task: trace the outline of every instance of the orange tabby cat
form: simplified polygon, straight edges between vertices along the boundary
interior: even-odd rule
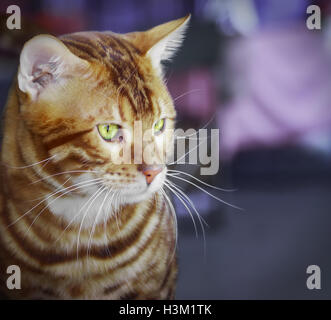
[[[171,130],[174,126],[175,112],[172,100],[162,80],[161,61],[170,58],[181,42],[189,20],[189,16],[157,26],[145,32],[138,32],[121,35],[109,32],[85,32],[70,34],[57,38],[47,35],[37,36],[26,43],[21,53],[17,78],[11,89],[6,107],[1,155],[0,226],[0,292],[7,298],[40,299],[166,299],[174,297],[177,268],[175,256],[176,228],[173,218],[173,209],[162,189],[166,172],[165,159],[173,149],[169,148],[164,155],[156,149],[157,165],[146,162],[117,164],[114,160],[123,154],[123,145],[133,152],[139,142],[132,133],[134,122],[141,122],[142,131],[153,130],[149,140],[160,146],[158,139],[173,140]],[[21,289],[8,289],[6,283],[8,275],[6,271],[9,265],[18,265],[21,271]]]

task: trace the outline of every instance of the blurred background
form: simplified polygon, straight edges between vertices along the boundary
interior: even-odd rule
[[[179,221],[179,273],[177,299],[331,299],[331,293],[331,81],[331,13],[329,1],[286,0],[143,0],[99,1],[75,0],[15,1],[22,13],[22,30],[8,30],[6,9],[13,1],[2,0],[0,6],[0,106],[4,106],[12,79],[15,75],[21,49],[25,41],[40,33],[61,34],[87,30],[109,30],[122,33],[147,29],[156,25],[192,13],[192,18],[183,47],[166,69],[167,84],[174,98],[178,113],[178,127],[199,129],[203,127],[220,129],[220,169],[217,175],[200,177],[199,166],[179,165],[175,167],[208,183],[234,191],[223,192],[212,189],[186,176],[191,181],[218,197],[244,210],[239,210],[219,202],[189,183],[179,184],[191,199],[209,226],[205,228],[205,242],[200,229],[197,237],[189,214],[179,200],[174,197]],[[322,272],[322,290],[308,290],[306,286],[307,275],[306,270],[309,265],[319,265]],[[310,30],[306,27],[307,7],[311,4],[319,5],[322,13],[321,30]]]

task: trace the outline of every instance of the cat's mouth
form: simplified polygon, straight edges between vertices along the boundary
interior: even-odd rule
[[[146,200],[152,196],[156,192],[160,190],[164,183],[166,175],[166,167],[163,167],[155,176],[151,182],[149,182],[143,177],[139,179],[138,183],[133,186],[128,186],[121,190],[121,195],[126,203],[133,203],[142,201]]]
[[[154,175],[153,179],[146,179],[146,174],[142,172],[139,172],[134,180],[126,183],[115,175],[105,175],[95,176],[84,174],[74,181],[76,188],[83,189],[83,198],[92,199],[96,198],[94,204],[103,197],[104,193],[108,201],[116,203],[116,205],[122,205],[136,203],[150,199],[157,192],[163,187],[166,179],[167,168],[164,166]]]

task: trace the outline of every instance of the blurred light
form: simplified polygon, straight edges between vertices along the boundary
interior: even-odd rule
[[[228,1],[230,18],[233,25],[236,30],[243,35],[247,35],[251,33],[256,30],[258,23],[258,18],[255,10],[253,0],[235,0],[233,1]]]

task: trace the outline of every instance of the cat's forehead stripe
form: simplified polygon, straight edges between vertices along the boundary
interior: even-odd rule
[[[63,37],[63,41],[70,49],[75,48],[74,53],[86,60],[96,60],[102,63],[106,67],[110,74],[112,83],[117,87],[120,95],[124,95],[127,99],[134,113],[141,115],[149,111],[153,111],[153,105],[151,102],[151,90],[146,86],[144,77],[141,72],[138,63],[140,52],[127,41],[109,33],[95,33],[94,36],[72,35]],[[124,118],[124,113],[120,115]]]

